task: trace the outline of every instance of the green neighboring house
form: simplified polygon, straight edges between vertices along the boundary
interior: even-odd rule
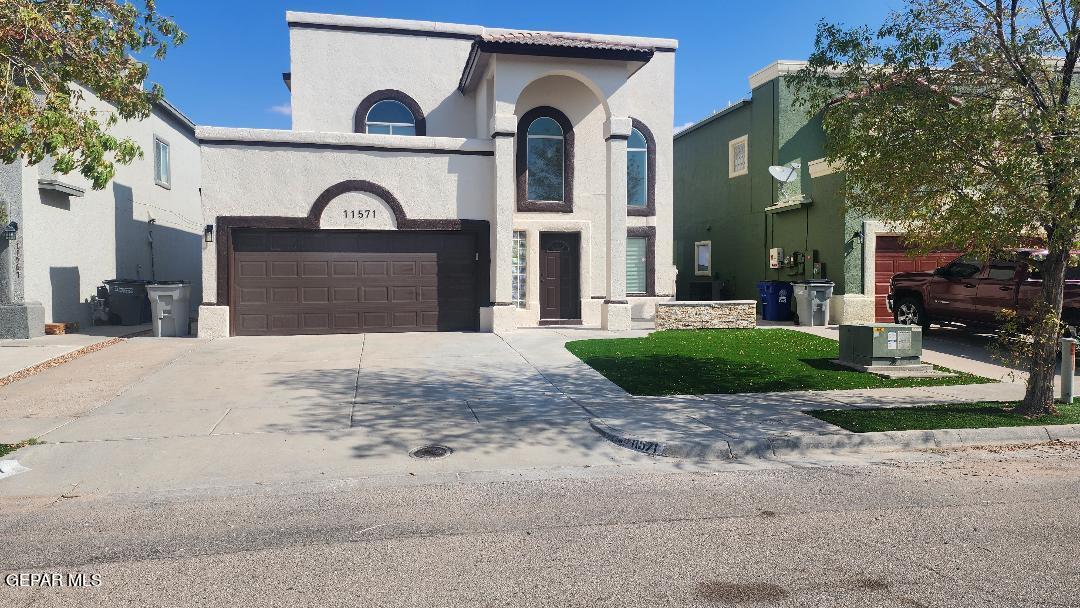
[[[831,279],[835,284],[829,322],[870,322],[875,318],[875,251],[879,234],[887,235],[880,223],[855,216],[844,208],[841,192],[843,174],[823,160],[824,138],[820,118],[808,119],[806,111],[797,105],[785,78],[806,64],[779,60],[750,76],[751,96],[677,133],[674,137],[674,241],[678,299],[757,299],[760,280]],[[793,166],[798,162],[793,181],[784,185],[770,174],[769,166]],[[884,292],[877,297],[883,304]]]

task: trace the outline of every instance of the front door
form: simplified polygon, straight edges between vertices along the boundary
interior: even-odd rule
[[[540,321],[573,323],[580,321],[579,268],[579,235],[575,233],[541,233],[540,246]]]

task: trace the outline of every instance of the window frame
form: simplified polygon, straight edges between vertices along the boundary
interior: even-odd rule
[[[163,188],[171,190],[172,165],[171,160],[171,145],[167,139],[155,134],[154,139],[153,162],[153,175],[155,184]],[[159,169],[162,165],[161,160],[161,152],[163,146],[165,153],[165,170],[164,180],[159,178]]]
[[[390,100],[396,101],[402,104],[412,113],[414,121],[415,136],[426,136],[426,117],[420,105],[409,95],[396,89],[382,89],[369,94],[360,102],[354,114],[354,133],[367,134],[367,116],[373,106],[381,101]],[[398,135],[402,137],[409,137],[406,135]]]
[[[398,99],[382,99],[373,104],[368,110],[364,120],[365,133],[370,134],[370,129],[372,125],[385,126],[390,128],[390,135],[415,136],[416,126],[416,117],[408,107]],[[398,104],[408,112],[414,120],[410,123],[403,123],[380,121],[371,121],[370,116],[371,112],[380,104],[386,103]],[[413,133],[409,134],[402,134],[394,132],[395,127],[406,127],[412,129]]]
[[[710,239],[705,241],[698,241],[694,243],[694,254],[693,263],[695,276],[701,276],[712,277],[712,244]],[[707,247],[709,252],[707,269],[702,271],[699,266],[699,250],[703,247]]]
[[[645,250],[645,292],[634,292],[632,293],[627,290],[627,295],[636,297],[656,295],[655,283],[655,253],[656,231],[655,226],[635,226],[627,228],[627,238],[644,238],[646,243]]]
[[[559,110],[550,106],[539,106],[526,112],[519,117],[515,136],[516,206],[517,212],[543,212],[572,213],[574,198],[574,132],[572,122]],[[563,201],[537,201],[528,198],[528,129],[537,118],[549,117],[559,125],[563,133]]]
[[[539,116],[530,121],[526,128],[526,196],[530,202],[549,204],[557,204],[565,202],[566,191],[565,168],[565,160],[563,161],[563,165],[560,177],[560,198],[556,199],[536,199],[528,198],[529,181],[529,168],[528,164],[534,140],[544,139],[545,140],[558,140],[560,144],[561,159],[565,159],[566,152],[565,133],[560,125],[550,117],[546,116]],[[552,120],[560,130],[560,135],[553,135],[531,134],[530,131],[532,126],[543,119]]]
[[[646,142],[646,204],[634,206],[627,204],[627,216],[656,216],[656,142],[652,132],[644,123],[637,119],[631,117],[632,128],[638,131],[644,138]]]
[[[748,135],[743,135],[729,141],[728,148],[728,160],[729,178],[733,178],[749,174],[749,148]],[[744,148],[744,165],[741,170],[737,170],[735,164],[735,149],[741,144]]]

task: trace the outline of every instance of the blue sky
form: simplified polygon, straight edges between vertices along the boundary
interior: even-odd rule
[[[168,98],[200,125],[273,128],[289,128],[288,95],[280,74],[289,70],[288,38],[284,15],[289,10],[464,23],[511,28],[604,33],[676,38],[681,42],[677,57],[675,126],[696,121],[748,95],[747,76],[775,59],[803,59],[812,48],[817,21],[824,19],[849,25],[879,24],[889,10],[900,6],[900,0],[768,0],[753,2],[729,0],[664,2],[629,0],[548,0],[544,2],[497,2],[477,0],[347,1],[317,0],[158,0],[159,11],[173,16],[190,37],[184,45],[172,50],[164,63],[151,63],[151,80],[163,84]]]

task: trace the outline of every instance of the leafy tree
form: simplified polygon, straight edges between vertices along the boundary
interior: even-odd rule
[[[1049,252],[1041,262],[1042,292],[1034,314],[1024,323],[1031,338],[1025,359],[1030,378],[1020,412],[1031,416],[1055,412],[1053,384],[1057,343],[1060,336],[1064,274],[1080,231],[1080,107],[1075,103],[1077,62],[1080,55],[1080,0],[908,0],[904,9],[893,13],[879,29],[851,28],[821,22],[810,64],[791,79],[797,98],[823,113],[827,158],[845,167],[845,192],[850,208],[904,228],[920,249],[958,245],[983,254],[1040,242]]]
[[[149,116],[153,104],[162,98],[163,91],[157,84],[147,90],[144,86],[149,67],[135,56],[144,52],[162,60],[170,46],[180,45],[186,36],[171,19],[158,15],[154,0],[143,0],[142,7],[115,0],[0,0],[0,162],[11,163],[23,158],[32,165],[50,156],[55,162],[55,171],[66,174],[77,169],[97,190],[105,187],[115,174],[115,163],[127,164],[143,153],[133,140],[114,137],[107,131],[120,119],[143,119]],[[112,105],[115,111],[90,108],[78,84]]]

